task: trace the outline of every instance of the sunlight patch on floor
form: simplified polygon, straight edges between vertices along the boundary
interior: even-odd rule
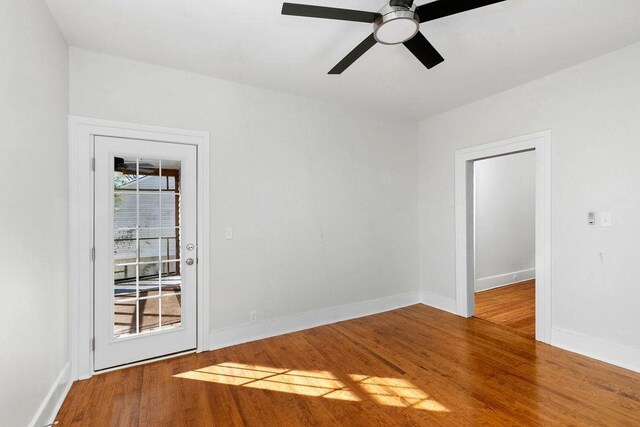
[[[393,378],[375,377],[364,375],[356,375],[353,374],[349,376],[355,382],[377,402],[381,404],[390,406],[411,408],[436,412],[450,412],[447,408],[432,398],[422,390],[418,388],[410,382],[404,379]]]
[[[300,370],[277,368],[246,364],[226,362],[174,375],[174,377],[209,382],[226,385],[239,386],[316,397],[349,401],[360,401],[361,399],[331,372],[325,371]],[[432,398],[428,394],[405,379],[380,377],[352,374],[348,376],[367,394],[377,403],[388,406],[410,408],[438,412],[450,412],[447,408]]]
[[[211,382],[221,384],[247,387],[322,398],[352,401],[360,400],[345,384],[337,379],[332,373],[325,371],[315,371],[283,369],[235,363],[223,363],[175,375],[174,377]]]

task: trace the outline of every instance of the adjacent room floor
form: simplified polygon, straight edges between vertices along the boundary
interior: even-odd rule
[[[518,330],[532,337],[535,337],[535,280],[530,280],[511,285],[485,291],[475,293],[475,317]]]
[[[102,374],[74,384],[58,415],[59,426],[138,425],[142,426],[247,425],[291,426],[304,425],[453,425],[640,425],[640,374],[632,372],[536,342],[518,331],[474,318],[466,319],[422,305],[416,305],[398,310],[214,351],[191,355]]]

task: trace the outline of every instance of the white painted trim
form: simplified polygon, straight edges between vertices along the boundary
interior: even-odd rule
[[[69,304],[71,375],[72,380],[88,378],[93,375],[93,359],[90,347],[90,341],[93,336],[93,287],[79,284],[93,284],[93,266],[89,256],[93,241],[93,190],[90,164],[93,136],[97,135],[197,145],[198,155],[198,328],[198,351],[205,351],[209,349],[210,264],[210,214],[210,133],[204,132],[144,125],[74,116],[69,116],[69,222],[69,273],[70,281]]]
[[[211,350],[217,349],[299,331],[347,320],[371,315],[417,304],[419,299],[418,293],[410,292],[371,300],[317,310],[295,315],[261,321],[240,326],[220,329],[213,331],[210,337]]]
[[[56,416],[69,391],[72,384],[71,373],[71,361],[68,361],[63,368],[54,382],[46,396],[29,424],[29,427],[40,427],[51,424],[55,421]]]
[[[640,348],[634,348],[625,346],[590,336],[570,331],[560,328],[554,327],[552,331],[552,345],[573,352],[640,373]]]
[[[94,375],[101,375],[118,370],[123,369],[123,367],[129,368],[131,367],[140,366],[165,360],[197,353],[197,350],[189,350],[187,351],[181,352],[146,360],[130,363],[123,366],[117,366],[109,368],[94,372]]]
[[[456,313],[467,318],[474,314],[474,252],[473,189],[473,161],[531,150],[535,150],[536,156],[536,252],[535,259],[536,281],[536,340],[549,343],[551,339],[552,317],[551,280],[551,130],[456,151],[455,156],[455,209],[456,239]]]
[[[449,312],[450,313],[457,314],[457,310],[456,299],[442,296],[427,292],[422,292],[420,295],[420,303],[425,305]]]
[[[517,283],[534,279],[535,277],[535,268],[524,270],[516,271],[498,275],[475,279],[475,292],[480,292],[506,286]],[[516,278],[512,277],[517,274]]]

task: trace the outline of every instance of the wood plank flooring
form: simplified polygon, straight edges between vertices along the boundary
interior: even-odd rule
[[[519,332],[475,318],[464,319],[421,304],[385,313],[210,352],[185,356],[103,374],[74,384],[58,415],[59,426],[341,426],[383,426],[560,425],[640,425],[640,374],[635,373],[539,343]]]
[[[475,317],[522,331],[524,333],[533,337],[535,336],[535,280],[530,280],[511,285],[485,291],[475,293]]]

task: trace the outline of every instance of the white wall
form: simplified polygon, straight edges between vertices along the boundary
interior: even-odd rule
[[[70,73],[70,111],[75,115],[197,130],[211,131],[212,145],[212,171],[211,238],[212,250],[211,327],[213,331],[247,324],[250,310],[257,310],[260,320],[280,318],[334,306],[411,292],[418,293],[417,187],[417,124],[370,112],[355,112],[348,108],[215,79],[185,72],[71,48]],[[224,240],[224,227],[233,227],[234,240]]]
[[[0,321],[3,348],[0,353],[0,425],[23,426],[30,423],[68,361],[68,177],[67,170],[68,52],[66,44],[44,3],[39,0],[5,0],[0,3],[0,126],[2,130],[1,149],[3,184],[0,188],[0,291]],[[60,390],[54,390],[54,397],[60,394]]]
[[[602,357],[640,370],[640,289],[638,285],[640,249],[636,236],[640,236],[640,169],[637,164],[640,154],[640,43],[486,99],[422,121],[420,125],[419,147],[420,165],[420,279],[422,291],[449,299],[455,298],[454,209],[454,150],[552,128],[552,219],[553,341],[559,345],[562,337],[579,337],[580,351]],[[607,211],[613,213],[613,227],[587,227],[587,211]]]
[[[533,278],[535,265],[535,152],[525,152],[506,156],[481,160],[474,163],[475,192],[475,255],[476,291],[483,290],[523,280]],[[518,277],[513,279],[515,273]]]

